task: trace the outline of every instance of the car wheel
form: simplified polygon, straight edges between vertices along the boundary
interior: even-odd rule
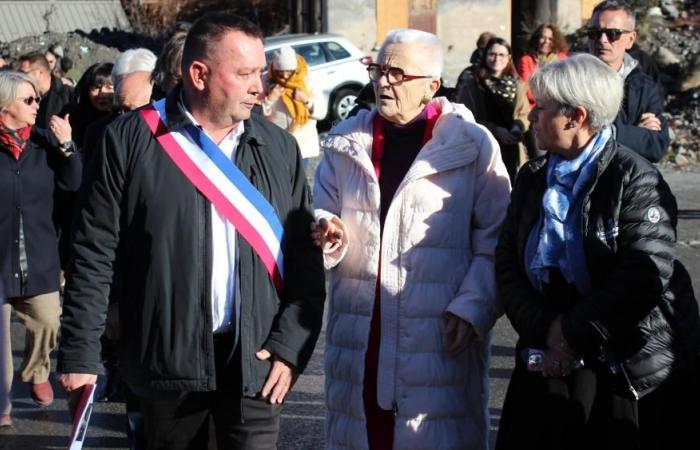
[[[334,98],[331,111],[333,120],[343,120],[347,118],[349,114],[355,106],[357,95],[357,90],[346,88],[339,90],[334,96]]]

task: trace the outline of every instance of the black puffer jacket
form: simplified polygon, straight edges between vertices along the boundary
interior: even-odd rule
[[[210,294],[211,290],[212,254],[211,204],[178,169],[154,137],[138,111],[119,117],[105,129],[102,145],[94,153],[78,198],[74,226],[73,256],[68,272],[63,310],[62,333],[57,369],[64,373],[98,373],[101,337],[113,276],[118,281],[122,364],[125,381],[138,392],[163,390],[186,391],[208,391],[216,389]],[[310,358],[321,328],[325,292],[322,254],[311,242],[309,228],[312,221],[310,195],[295,138],[254,113],[245,125],[236,154],[237,166],[275,209],[285,229],[284,253],[285,285],[283,296],[277,293],[261,261],[243,238],[237,240],[237,267],[241,293],[240,326],[243,395],[259,393],[269,371],[270,361],[258,361],[253,354],[263,347],[302,370]],[[181,91],[175,90],[167,99],[166,108],[172,129],[180,129],[189,122],[176,103]]]
[[[616,353],[624,362],[632,379],[633,385],[640,395],[649,392],[667,378],[671,370],[697,355],[700,348],[700,321],[689,275],[676,259],[675,250],[676,202],[668,186],[657,169],[635,152],[618,145],[614,138],[608,142],[599,159],[597,173],[584,200],[582,223],[584,246],[592,292],[564,314],[562,323],[564,335],[571,348],[579,354],[597,355],[602,341],[593,324],[607,332]],[[496,252],[496,265],[499,294],[507,315],[519,336],[518,347],[545,348],[546,335],[550,324],[557,314],[552,306],[557,301],[539,294],[529,282],[524,263],[524,252],[529,233],[539,219],[546,182],[547,158],[543,157],[532,161],[520,170],[512,195],[512,200]]]

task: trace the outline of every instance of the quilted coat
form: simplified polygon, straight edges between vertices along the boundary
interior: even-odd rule
[[[380,237],[380,188],[371,162],[372,122],[376,110],[363,111],[333,128],[322,144],[324,157],[316,173],[315,192],[316,218],[337,216],[345,223],[344,243],[324,258],[331,275],[325,358],[326,390],[326,448],[331,449],[368,449],[362,391],[365,359],[381,253],[381,335],[378,378],[378,405],[395,412],[394,449],[439,449],[482,450],[488,448],[488,379],[490,330],[502,311],[496,302],[494,251],[509,201],[510,183],[495,140],[485,127],[475,123],[473,116],[465,107],[438,97],[433,103],[441,112],[429,141],[424,145],[395,193]],[[477,337],[458,357],[448,357],[442,340],[448,311],[473,324]]]

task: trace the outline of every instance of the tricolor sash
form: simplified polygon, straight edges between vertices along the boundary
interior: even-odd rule
[[[283,255],[282,251],[283,227],[273,207],[267,200],[207,134],[191,123],[184,127],[184,132],[168,130],[164,98],[142,109],[141,114],[156,139],[175,164],[189,180],[235,228],[252,248],[264,264],[277,290],[281,293],[283,289]]]

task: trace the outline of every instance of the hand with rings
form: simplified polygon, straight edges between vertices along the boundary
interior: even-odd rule
[[[49,119],[49,128],[56,138],[60,144],[64,143],[71,140],[72,133],[72,129],[69,120],[69,116],[67,113],[64,119],[60,117],[55,115]]]
[[[548,377],[560,377],[570,375],[573,358],[569,355],[558,350],[552,349],[547,349],[545,353],[543,361],[543,376]]]

